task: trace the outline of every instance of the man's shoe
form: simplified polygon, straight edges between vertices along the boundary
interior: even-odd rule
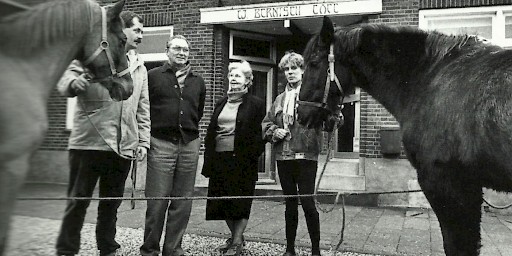
[[[116,249],[115,251],[108,253],[105,254],[100,252],[100,254],[98,255],[103,256],[124,256],[123,252],[122,252],[121,248]]]
[[[181,247],[180,245],[180,248],[175,249],[173,253],[173,256],[185,256],[185,252]]]
[[[294,252],[288,252],[288,251],[284,253],[283,256],[296,256],[296,253]]]
[[[243,250],[243,244],[231,244],[231,245],[224,254],[224,256],[239,256]]]

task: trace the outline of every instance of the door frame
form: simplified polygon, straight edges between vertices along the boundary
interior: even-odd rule
[[[353,102],[355,104],[354,111],[354,127],[353,148],[352,152],[337,152],[338,144],[338,130],[335,131],[335,136],[333,139],[334,157],[339,158],[348,158],[350,159],[359,157],[360,147],[360,122],[361,112],[360,99],[361,89],[356,86],[354,94],[346,95],[343,100],[343,103],[349,103]]]
[[[265,111],[271,108],[273,101],[273,95],[274,73],[275,68],[271,66],[255,64],[254,63],[250,63],[253,71],[263,72],[267,73],[266,93],[265,97],[266,102]],[[274,180],[272,176],[273,171],[272,156],[272,146],[268,141],[265,145],[265,163],[264,167],[265,171],[264,173],[259,173],[258,180],[260,182],[267,180]]]

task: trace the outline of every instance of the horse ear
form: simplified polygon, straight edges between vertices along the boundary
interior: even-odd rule
[[[334,26],[331,20],[331,19],[326,16],[324,16],[323,21],[323,25],[320,34],[321,43],[324,45],[330,45],[333,39],[334,31]]]
[[[111,20],[112,19],[116,17],[119,17],[119,15],[121,12],[124,6],[125,2],[125,0],[121,0],[116,3],[110,8],[108,10],[108,16]]]

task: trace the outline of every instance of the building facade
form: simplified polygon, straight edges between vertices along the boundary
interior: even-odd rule
[[[512,0],[309,0],[305,1],[269,0],[135,0],[127,2],[126,8],[144,16],[145,35],[140,51],[149,69],[159,65],[167,59],[164,53],[165,43],[171,34],[182,34],[191,41],[191,63],[194,69],[204,77],[207,87],[205,114],[201,122],[201,138],[205,133],[215,102],[224,95],[228,85],[225,79],[229,62],[244,59],[249,61],[254,71],[254,84],[250,92],[265,100],[268,108],[279,93],[283,91],[286,80],[276,65],[287,50],[302,53],[310,36],[320,30],[323,16],[328,16],[339,26],[361,23],[375,23],[411,26],[429,30],[434,29],[447,33],[459,34],[463,33],[480,35],[503,47],[512,47]],[[343,111],[346,122],[336,133],[332,145],[334,156],[327,168],[321,188],[326,191],[391,191],[417,189],[416,173],[405,158],[401,148],[397,121],[382,106],[363,90],[355,89],[345,98]],[[67,183],[67,146],[73,102],[54,91],[48,103],[50,125],[46,138],[33,160],[33,166],[29,176],[29,181]],[[278,185],[271,145],[267,145],[267,150],[261,158],[259,188]],[[375,199],[378,205],[427,206],[419,194],[383,195]],[[511,199],[507,196],[487,192],[497,203]],[[30,6],[41,0],[19,0]],[[115,1],[102,0],[101,3],[106,5]],[[143,188],[143,183],[139,181],[139,188]],[[326,155],[320,157],[322,162]]]

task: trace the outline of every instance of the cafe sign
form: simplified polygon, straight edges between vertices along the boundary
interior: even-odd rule
[[[358,15],[382,13],[382,0],[333,1],[310,1],[288,2],[283,2],[264,4],[242,5],[238,6],[206,8],[201,9],[201,23],[208,24],[217,24],[243,22],[266,20],[281,20],[321,16],[346,15]]]

